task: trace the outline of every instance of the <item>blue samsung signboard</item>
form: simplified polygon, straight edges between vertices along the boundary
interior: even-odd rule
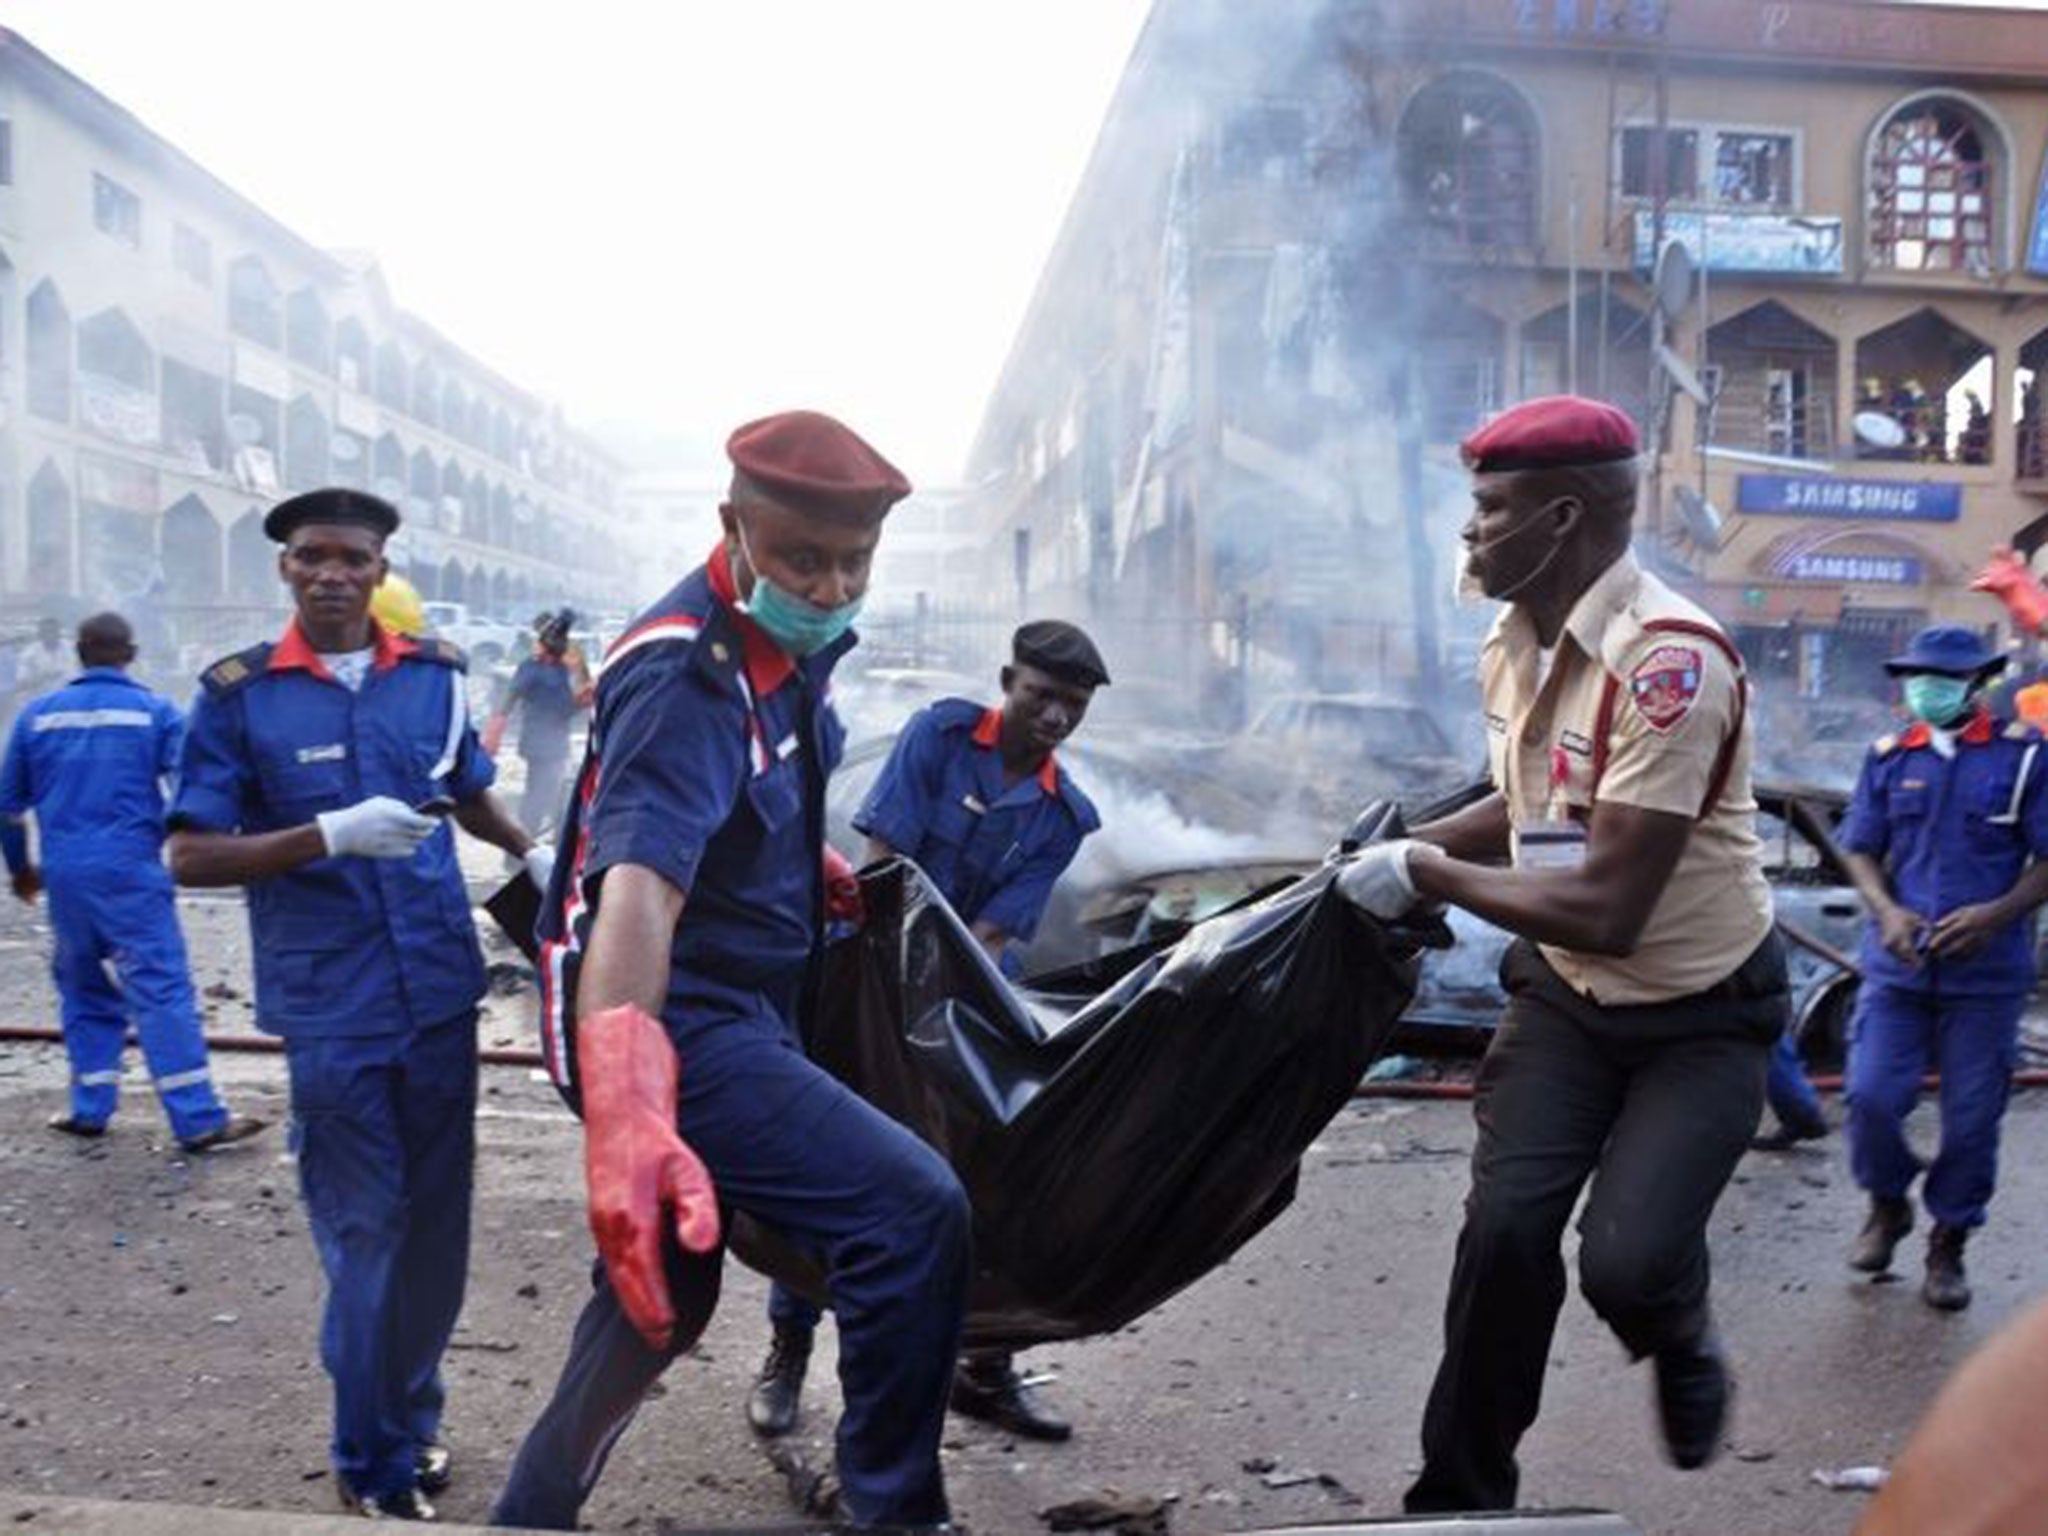
[[[1792,580],[1829,583],[1916,586],[1923,582],[1923,566],[1919,558],[1903,555],[1839,553],[1822,551],[1794,555],[1775,567],[1778,573]]]
[[[1961,486],[1952,483],[1910,482],[1799,475],[1742,474],[1737,477],[1737,510],[1752,514],[1906,521],[1953,522],[1961,515]]]

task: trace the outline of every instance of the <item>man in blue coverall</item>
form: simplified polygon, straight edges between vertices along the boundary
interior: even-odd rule
[[[264,519],[297,611],[282,637],[228,657],[206,670],[190,722],[172,814],[171,869],[183,885],[248,887],[258,1027],[285,1038],[301,1189],[329,1288],[320,1351],[334,1388],[333,1460],[343,1505],[374,1518],[433,1519],[429,1494],[448,1481],[439,1361],[460,1309],[466,1280],[477,1073],[476,1018],[486,979],[448,817],[546,877],[551,856],[515,823],[489,791],[494,769],[470,727],[462,653],[443,641],[397,636],[371,619],[371,597],[387,570],[382,546],[400,518],[386,502],[353,490],[326,488],[280,502]]]
[[[1971,1301],[1962,1255],[1970,1232],[1982,1223],[1995,1184],[1998,1137],[2016,1055],[2018,1020],[2034,984],[2030,916],[2048,895],[2048,759],[2040,732],[2026,724],[1998,726],[1981,702],[1982,687],[2004,664],[1971,629],[1940,625],[1923,631],[1886,669],[1900,678],[1913,725],[1876,743],[1866,759],[1839,840],[1870,913],[1859,956],[1863,975],[1846,1071],[1847,1135],[1853,1175],[1871,1197],[1869,1216],[1849,1259],[1855,1269],[1882,1274],[1914,1219],[1907,1192],[1923,1166],[1904,1136],[1903,1125],[1930,1066],[1939,1072],[1941,1134],[1938,1154],[1927,1169],[1921,1196],[1932,1219],[1922,1296],[1934,1308],[1957,1311]]]
[[[117,1105],[124,1043],[131,1016],[173,1134],[186,1151],[199,1151],[245,1139],[265,1128],[262,1120],[229,1114],[213,1084],[170,877],[161,859],[165,813],[163,785],[174,771],[184,726],[177,708],[127,675],[136,654],[131,628],[119,614],[101,613],[80,624],[76,648],[82,675],[28,705],[14,725],[0,776],[0,843],[17,897],[30,902],[46,886],[55,941],[53,964],[71,1070],[70,1109],[48,1121],[53,1129],[83,1138],[103,1135]],[[31,862],[22,818],[32,810],[41,842],[41,865]]]
[[[868,839],[869,862],[900,853],[916,862],[1008,975],[1016,973],[1015,949],[1035,934],[1056,881],[1100,822],[1094,806],[1056,762],[1053,752],[1083,720],[1095,689],[1110,682],[1105,664],[1090,638],[1075,625],[1049,620],[1024,624],[1013,636],[1012,663],[1001,672],[1003,703],[998,709],[954,697],[917,712],[903,730],[853,823]],[[770,1349],[747,1405],[750,1424],[763,1436],[779,1436],[794,1429],[820,1308],[778,1284],[771,1289],[768,1310],[773,1330]],[[1008,1351],[975,1351],[962,1358],[952,1389],[953,1409],[1035,1440],[1064,1441],[1071,1425],[1048,1408],[1018,1372]]]
[[[551,1071],[581,1102],[591,1220],[601,1259],[553,1396],[522,1447],[492,1516],[498,1524],[569,1530],[645,1392],[695,1336],[695,1319],[680,1326],[663,1259],[664,1242],[709,1246],[675,1170],[708,1168],[720,1201],[817,1255],[841,1329],[837,1517],[858,1529],[946,1529],[948,1509],[938,1451],[969,1276],[970,1215],[959,1183],[940,1154],[811,1062],[800,1048],[799,1017],[814,979],[824,917],[824,787],[845,740],[826,693],[864,595],[884,516],[910,489],[900,473],[843,423],[802,410],[747,423],[727,440],[733,471],[720,546],[614,643],[598,675],[595,718],[565,825],[565,849],[540,920],[543,1050]],[[659,1082],[658,1105],[634,1085]]]
[[[590,686],[580,655],[572,656],[570,635],[576,616],[566,607],[537,625],[534,653],[518,663],[496,717],[487,728],[485,740],[495,755],[508,718],[516,711],[519,717],[518,750],[525,764],[526,782],[520,805],[520,820],[531,829],[558,822],[570,746],[570,734],[575,715],[590,702]]]

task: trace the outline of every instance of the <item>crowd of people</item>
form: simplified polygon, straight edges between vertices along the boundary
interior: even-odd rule
[[[48,899],[72,1086],[57,1133],[105,1133],[131,1022],[178,1142],[207,1155],[265,1130],[223,1104],[208,1072],[171,885],[247,888],[258,1026],[283,1038],[300,1187],[328,1290],[318,1349],[334,1391],[330,1454],[344,1505],[368,1516],[426,1521],[453,1475],[440,1364],[465,1298],[483,969],[455,833],[497,847],[537,889],[541,1051],[583,1123],[585,1189],[598,1260],[560,1372],[492,1508],[497,1524],[571,1530],[641,1401],[702,1329],[726,1221],[743,1214],[800,1248],[826,1277],[821,1295],[773,1294],[768,1357],[743,1411],[764,1438],[795,1427],[816,1326],[834,1314],[843,1405],[828,1514],[848,1530],[950,1530],[939,1443],[948,1407],[1048,1441],[1072,1431],[1004,1352],[962,1351],[974,1214],[944,1157],[807,1058],[801,1032],[824,938],[865,921],[857,873],[824,839],[824,789],[845,745],[830,699],[904,475],[842,422],[794,411],[737,428],[718,543],[589,668],[571,642],[573,614],[548,615],[480,733],[472,721],[463,654],[410,626],[382,552],[401,515],[374,495],[328,488],[281,501],[264,520],[294,612],[284,631],[208,666],[188,717],[129,677],[136,641],[118,614],[91,617],[16,719],[0,774],[0,848],[21,901]],[[1731,1379],[1711,1292],[1706,1227],[1786,1063],[1787,965],[1763,871],[1750,778],[1755,732],[1741,656],[1721,627],[1630,553],[1641,449],[1630,418],[1602,402],[1555,396],[1508,409],[1464,442],[1473,489],[1461,592],[1502,605],[1479,662],[1492,792],[1459,812],[1345,857],[1330,882],[1366,923],[1396,923],[1453,904],[1516,936],[1501,973],[1506,1008],[1474,1085],[1478,1131],[1410,1512],[1511,1509],[1567,1285],[1563,1232],[1580,1202],[1579,1288],[1631,1356],[1651,1363],[1658,1429],[1674,1466],[1703,1468],[1723,1446]],[[2033,988],[2028,920],[2048,894],[2048,757],[2032,724],[1997,724],[1984,702],[2001,663],[1972,631],[1936,627],[1891,662],[1914,722],[1870,748],[1840,839],[1870,915],[1849,1077],[1847,1143],[1870,1211],[1849,1263],[1885,1272],[1921,1198],[1931,1220],[1922,1297],[1944,1312],[1969,1304],[1964,1243],[1986,1217],[2021,1003]],[[1019,627],[990,699],[945,699],[910,718],[855,820],[867,860],[913,860],[1005,972],[1100,815],[1057,758],[1111,669],[1079,627],[1050,619]],[[1899,1131],[1930,1065],[1941,1071],[1942,1148],[1924,1170]],[[496,754],[516,717],[527,788],[516,812],[495,794]]]

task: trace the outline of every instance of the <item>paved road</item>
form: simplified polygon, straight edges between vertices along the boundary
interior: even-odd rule
[[[126,1110],[105,1142],[80,1146],[40,1129],[60,1098],[62,1056],[52,1047],[1,1046],[0,1059],[0,1489],[312,1511],[330,1507],[323,1444],[327,1393],[312,1347],[320,1286],[281,1133],[207,1159],[178,1156],[136,1070]],[[1472,1134],[1465,1105],[1361,1104],[1335,1122],[1309,1157],[1298,1204],[1237,1261],[1116,1337],[1028,1353],[1080,1430],[1071,1446],[1042,1449],[955,1419],[945,1453],[959,1512],[981,1533],[1037,1531],[1042,1507],[1101,1489],[1176,1497],[1175,1529],[1197,1531],[1394,1510],[1412,1461]],[[1971,1253],[1980,1302],[1960,1317],[1930,1313],[1911,1286],[1854,1280],[1839,1262],[1861,1214],[1836,1148],[1748,1159],[1715,1224],[1715,1249],[1724,1322],[1742,1374],[1732,1453],[1709,1472],[1680,1476],[1658,1462],[1645,1369],[1631,1368],[1574,1295],[1558,1336],[1545,1415],[1525,1448],[1529,1502],[1608,1505],[1650,1532],[1798,1536],[1849,1529],[1861,1498],[1814,1487],[1811,1470],[1886,1460],[1947,1370],[2042,1287],[2048,1225],[2048,1094],[2016,1098],[1995,1222]],[[519,1070],[487,1073],[471,1302],[449,1363],[452,1435],[464,1461],[444,1507],[452,1518],[478,1520],[554,1370],[586,1280],[575,1129],[547,1089]],[[738,1408],[763,1340],[761,1282],[735,1268],[720,1317],[624,1440],[589,1518],[601,1529],[784,1518],[781,1488],[750,1441]],[[185,916],[219,1030],[247,1028],[239,916],[232,905],[192,903]],[[0,1018],[48,1017],[37,931],[14,911],[0,917]],[[238,1056],[219,1063],[238,1105],[282,1118],[281,1062]],[[833,1409],[827,1348],[803,1430],[822,1449]],[[1253,1458],[1331,1479],[1273,1489],[1243,1466]],[[522,1042],[524,999],[496,1007],[486,1037]]]

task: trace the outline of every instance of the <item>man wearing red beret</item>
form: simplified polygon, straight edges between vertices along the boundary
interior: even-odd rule
[[[1547,397],[1510,409],[1465,442],[1475,508],[1464,530],[1468,582],[1507,604],[1481,652],[1481,683],[1495,793],[1473,807],[1364,852],[1339,877],[1340,889],[1367,913],[1388,920],[1420,904],[1452,902],[1518,936],[1502,966],[1507,1009],[1478,1076],[1472,1182],[1446,1303],[1445,1348],[1423,1422],[1424,1468],[1405,1499],[1412,1513],[1511,1508],[1518,1488],[1515,1448],[1534,1420],[1566,1278],[1559,1243],[1582,1189],[1592,1182],[1581,1223],[1580,1289],[1634,1357],[1653,1359],[1660,1424],[1671,1461],[1688,1470],[1710,1461],[1721,1441],[1731,1388],[1709,1307],[1706,1221],[1758,1122],[1769,1050],[1787,1018],[1786,974],[1755,834],[1746,689],[1739,653],[1710,618],[1639,567],[1629,550],[1638,476],[1634,424],[1613,406],[1575,397]]]
[[[961,1186],[937,1152],[805,1058],[797,1023],[814,980],[825,897],[823,789],[845,741],[826,694],[833,666],[848,649],[886,511],[910,490],[900,472],[844,425],[813,412],[791,412],[740,427],[727,442],[733,469],[720,546],[614,644],[598,675],[592,728],[540,924],[544,1055],[557,1083],[581,1106],[590,1219],[601,1259],[554,1396],[522,1447],[492,1516],[497,1524],[571,1530],[611,1450],[655,1379],[700,1333],[715,1298],[721,1205],[752,1218],[820,1258],[840,1330],[839,1516],[853,1529],[944,1530],[948,1512],[938,1451],[969,1279],[969,1214]]]

